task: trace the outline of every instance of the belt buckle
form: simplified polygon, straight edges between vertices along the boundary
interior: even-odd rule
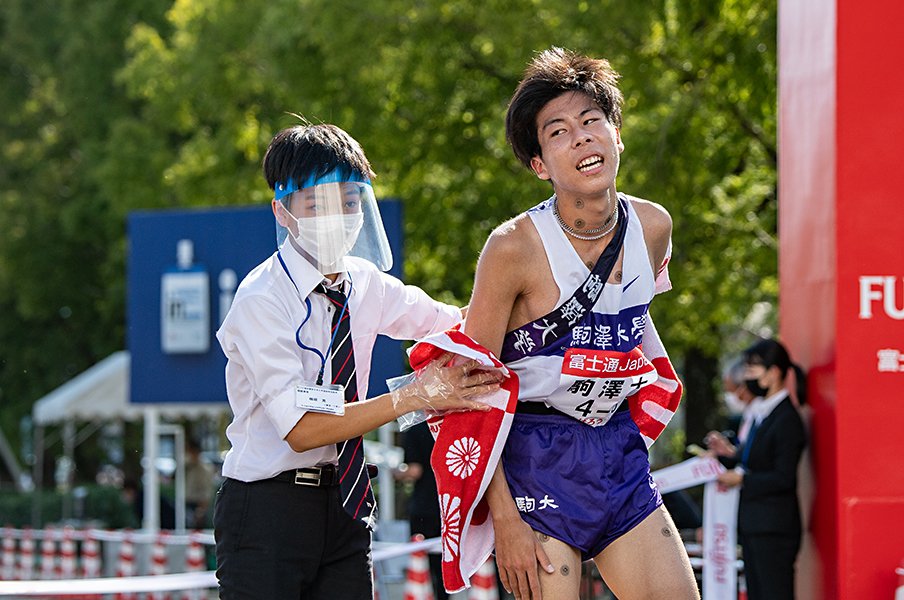
[[[311,467],[313,468],[296,469],[294,484],[299,485],[315,487],[319,487],[321,484],[321,478],[322,472],[319,467]]]

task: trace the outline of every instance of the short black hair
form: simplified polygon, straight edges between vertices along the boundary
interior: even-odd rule
[[[290,178],[298,185],[312,177],[319,178],[337,169],[345,177],[350,177],[357,173],[369,179],[374,179],[375,175],[359,143],[341,128],[331,124],[311,124],[306,122],[283,130],[276,134],[269,144],[262,163],[264,176],[270,188],[274,190],[277,184],[287,182]]]
[[[606,59],[596,59],[557,47],[553,47],[538,54],[529,64],[509,104],[506,117],[506,137],[518,159],[530,169],[531,158],[541,155],[536,123],[537,115],[547,103],[565,93],[572,91],[583,92],[597,104],[611,123],[618,127],[622,124],[621,108],[623,101],[622,93],[617,86],[619,75]]]
[[[763,339],[748,347],[743,353],[744,363],[750,365],[760,365],[768,369],[774,366],[778,367],[782,378],[786,378],[789,368],[795,372],[796,386],[796,395],[800,404],[805,404],[807,392],[806,376],[801,367],[793,362],[785,346],[775,339]]]

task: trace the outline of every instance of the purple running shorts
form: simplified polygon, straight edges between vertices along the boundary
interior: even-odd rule
[[[614,414],[608,423],[599,427],[591,427],[565,415],[545,415],[516,413],[503,453],[503,467],[512,495],[524,521],[536,531],[562,541],[579,550],[584,561],[595,557],[616,539],[636,526],[662,504],[662,498],[651,477],[647,448],[628,410],[623,410]]]

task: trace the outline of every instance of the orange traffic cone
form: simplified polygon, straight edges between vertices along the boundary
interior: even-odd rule
[[[494,559],[491,555],[471,578],[470,581],[472,585],[468,595],[468,600],[498,600],[498,590],[496,584],[496,572]]]
[[[404,600],[434,600],[426,550],[420,550],[412,553],[410,559],[409,565],[407,569]],[[412,541],[417,542],[425,540],[424,535],[418,534],[412,537]]]

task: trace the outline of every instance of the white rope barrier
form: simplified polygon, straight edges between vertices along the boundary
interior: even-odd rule
[[[0,596],[17,596],[74,595],[168,591],[180,591],[218,587],[215,571],[205,572],[168,574],[151,576],[117,577],[45,581],[41,580],[0,582]]]

